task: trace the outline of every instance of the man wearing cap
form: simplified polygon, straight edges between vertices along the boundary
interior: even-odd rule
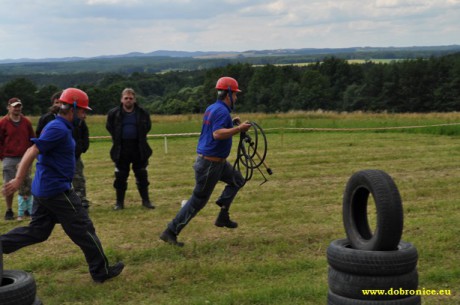
[[[77,117],[81,117],[85,115],[86,110],[91,110],[88,105],[89,101],[87,94],[82,90],[75,88],[69,88],[64,90],[60,97],[62,104],[57,118],[46,125],[38,138],[32,138],[33,145],[26,151],[22,160],[19,164],[16,177],[4,185],[3,193],[8,196],[16,191],[26,175],[27,168],[37,159],[35,175],[32,185],[32,193],[34,197],[32,220],[28,226],[15,228],[7,233],[0,236],[4,254],[8,254],[27,246],[47,240],[56,224],[60,223],[66,233],[76,245],[78,245],[84,254],[89,268],[90,275],[95,282],[101,283],[119,275],[124,267],[123,261],[110,266],[104,252],[92,222],[80,199],[72,187],[72,181],[75,170],[75,142],[72,137],[73,120]]]
[[[0,160],[2,160],[3,170],[3,179],[5,184],[15,177],[18,165],[27,149],[32,145],[31,138],[35,137],[31,122],[22,113],[22,101],[15,97],[9,100],[7,106],[8,113],[0,121]],[[7,209],[5,215],[5,220],[14,220],[14,214],[12,207],[14,192],[5,196],[6,205]],[[30,175],[29,169],[25,174]],[[25,181],[30,181],[30,179],[25,179]]]

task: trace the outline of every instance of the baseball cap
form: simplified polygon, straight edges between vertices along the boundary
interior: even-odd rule
[[[18,105],[22,105],[22,104],[21,100],[15,97],[13,98],[12,98],[8,101],[8,105],[10,105],[14,107]]]

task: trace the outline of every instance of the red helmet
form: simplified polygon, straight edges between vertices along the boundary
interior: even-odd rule
[[[229,90],[229,89],[233,92],[241,92],[238,87],[238,83],[234,78],[230,77],[222,77],[217,81],[216,85],[216,89],[221,90]]]
[[[89,110],[93,110],[88,106],[89,102],[89,99],[86,93],[83,91],[79,89],[75,88],[68,88],[63,91],[59,99],[61,102],[73,105],[74,105],[75,102],[77,107]]]

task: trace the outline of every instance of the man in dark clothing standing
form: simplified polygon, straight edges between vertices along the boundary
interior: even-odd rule
[[[121,104],[108,112],[106,127],[111,135],[113,144],[110,153],[111,158],[115,164],[115,174],[114,187],[116,191],[116,203],[113,210],[119,210],[124,209],[124,202],[128,179],[131,165],[136,178],[136,184],[142,200],[142,205],[150,210],[155,208],[149,198],[148,186],[149,186],[147,167],[149,158],[152,154],[152,150],[147,141],[147,135],[151,128],[151,121],[149,113],[136,103],[136,95],[134,90],[130,88],[126,88],[122,91],[121,98]]]
[[[75,155],[76,159],[76,168],[74,177],[72,182],[76,193],[80,198],[85,209],[89,209],[89,201],[86,196],[86,179],[84,175],[84,164],[82,160],[81,155],[87,151],[89,147],[89,130],[85,120],[86,118],[86,114],[84,114],[84,117],[79,118],[73,122],[74,126],[73,131],[73,137],[76,143]]]
[[[29,226],[16,228],[1,236],[0,237],[4,253],[11,253],[23,247],[45,241],[50,235],[56,224],[60,223],[66,233],[74,243],[80,247],[84,254],[89,267],[89,271],[94,281],[100,283],[117,276],[122,272],[124,265],[121,261],[110,267],[100,241],[96,234],[94,226],[86,211],[83,207],[80,199],[72,188],[72,181],[75,170],[75,142],[72,136],[73,121],[75,117],[82,117],[87,110],[91,110],[88,105],[89,101],[85,92],[75,88],[65,89],[60,97],[62,105],[56,119],[48,123],[43,130],[39,138],[32,138],[33,145],[27,150],[19,164],[16,177],[4,185],[3,191],[4,195],[11,195],[18,189],[33,162],[37,158],[35,175],[32,185],[32,193],[34,197],[32,219]]]
[[[61,104],[62,104],[59,98],[62,93],[62,91],[58,91],[52,95],[50,99],[52,104],[49,108],[47,113],[41,116],[39,119],[35,133],[37,138],[39,137],[41,132],[46,125],[46,124],[55,119],[59,111]]]

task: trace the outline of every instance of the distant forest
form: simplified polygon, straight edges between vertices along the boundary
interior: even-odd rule
[[[393,112],[443,112],[460,111],[460,52],[448,55],[409,59],[388,62],[368,61],[361,63],[354,63],[336,56],[325,57],[320,60],[303,65],[293,64],[277,65],[269,63],[257,65],[253,63],[241,62],[230,63],[220,67],[197,67],[187,71],[151,72],[140,71],[119,73],[113,72],[104,72],[56,73],[52,74],[40,73],[12,76],[0,75],[0,98],[5,102],[14,95],[23,101],[25,115],[38,115],[44,113],[50,105],[49,97],[55,92],[68,87],[77,87],[86,91],[90,98],[90,106],[95,114],[104,114],[119,103],[121,91],[126,87],[133,87],[138,95],[138,102],[153,114],[180,114],[201,112],[216,99],[214,85],[220,76],[231,76],[237,79],[243,92],[239,97],[236,108],[240,112],[263,112],[270,113],[297,110],[309,110]]]

